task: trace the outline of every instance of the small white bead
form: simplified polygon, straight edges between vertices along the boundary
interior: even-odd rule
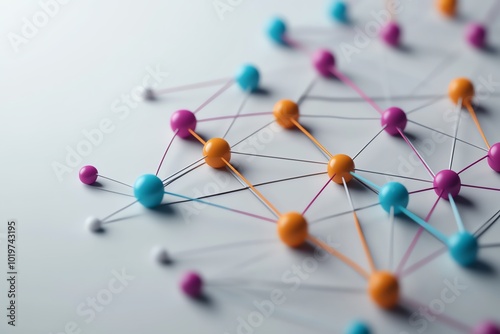
[[[102,230],[102,221],[95,217],[91,217],[93,216],[87,218],[85,224],[88,229],[93,232],[98,232]]]
[[[152,248],[151,253],[152,256],[155,261],[159,263],[169,263],[171,260],[169,255],[167,251],[164,247],[160,246],[156,246]]]
[[[151,101],[156,99],[156,96],[154,90],[150,88],[145,88],[143,92],[143,97],[146,101],[147,100]]]

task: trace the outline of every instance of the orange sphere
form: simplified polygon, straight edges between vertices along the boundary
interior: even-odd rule
[[[393,308],[398,304],[399,298],[399,283],[397,277],[389,272],[383,271],[374,272],[370,277],[368,284],[368,292],[372,300],[379,306],[385,309],[389,309]]]
[[[453,17],[456,15],[457,7],[457,0],[437,0],[436,2],[436,6],[439,12],[444,15],[449,17]]]
[[[303,244],[306,240],[308,236],[308,224],[306,220],[303,215],[297,212],[290,212],[280,216],[277,222],[277,226],[278,234],[281,240],[287,245],[291,247],[297,247]]]
[[[448,91],[450,99],[456,104],[462,99],[462,104],[466,102],[470,102],[470,101],[474,96],[475,92],[474,90],[474,86],[470,80],[466,78],[458,78],[451,81],[449,85]]]
[[[212,138],[206,142],[203,148],[203,154],[205,157],[205,161],[210,167],[217,168],[221,168],[226,166],[226,163],[222,159],[222,158],[228,162],[229,162],[231,157],[230,146],[227,141],[221,138]]]
[[[342,177],[346,183],[350,181],[353,177],[350,173],[354,171],[355,165],[353,159],[346,155],[342,154],[337,154],[330,159],[327,169],[329,177],[334,179],[331,180],[338,184],[343,184]]]
[[[299,109],[298,105],[294,102],[290,100],[279,100],[275,105],[273,109],[273,113],[276,120],[279,125],[285,128],[294,128],[294,123],[290,120],[298,121],[299,117]]]

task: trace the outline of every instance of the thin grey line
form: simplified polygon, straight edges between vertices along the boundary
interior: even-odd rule
[[[300,114],[300,117],[303,118],[331,118],[335,119],[354,120],[378,120],[381,118],[369,117],[346,117],[342,116],[326,115],[314,115],[304,114]]]
[[[452,138],[454,137],[450,135],[441,131],[437,130],[412,120],[408,120],[408,122],[410,122],[416,125],[423,127],[427,129],[441,134],[446,136],[450,138]],[[457,138],[457,141],[459,141],[463,143],[471,146],[481,150],[485,152],[489,151],[481,147]]]
[[[132,195],[116,191],[100,188],[92,188],[100,191],[103,191],[116,194],[129,197],[135,197]]]
[[[326,165],[329,163],[324,162],[309,160],[299,159],[282,157],[278,156],[274,156],[264,155],[254,154],[239,152],[232,151],[230,152],[236,154],[240,155],[253,156],[258,157],[275,159],[292,161],[299,162],[304,162],[318,164]]]
[[[474,235],[477,239],[483,235],[500,217],[500,210],[499,210],[491,217],[480,227],[474,233]]]
[[[307,99],[317,100],[321,100],[339,102],[363,102],[364,100],[363,98],[353,97],[338,97],[318,96],[310,95]],[[401,100],[415,100],[435,98],[442,98],[446,95],[429,95],[413,96],[409,95],[407,96],[392,96],[392,101]],[[384,96],[378,96],[374,97],[369,97],[375,101],[385,101],[386,97]]]
[[[138,202],[138,200],[135,200],[135,201],[110,214],[101,220],[103,223],[107,223],[105,221],[115,215],[119,213],[128,208],[134,204]]]
[[[393,248],[394,250],[394,231],[395,219],[394,206],[391,206],[389,216],[390,230],[389,259],[388,269],[392,271],[393,267],[393,263],[394,253]]]
[[[417,91],[426,83],[433,77],[437,74],[438,74],[448,66],[458,59],[460,55],[458,51],[454,51],[456,52],[451,53],[446,57],[433,69],[431,71],[424,79],[420,81],[420,83],[411,90],[410,94],[414,94]]]
[[[182,172],[204,159],[204,157],[203,157],[199,159],[185,167],[169,176],[163,180],[161,181],[165,183],[166,181]]]
[[[279,215],[259,196],[249,187],[248,188],[255,197],[275,216],[279,218]],[[230,168],[226,166],[226,168],[233,176],[238,182],[244,186],[247,186],[245,182],[238,177]]]
[[[272,120],[272,121],[266,124],[260,128],[249,135],[245,137],[241,140],[231,146],[231,148],[232,148],[238,145],[249,138],[265,128],[274,122],[274,120]]]
[[[328,173],[326,172],[319,172],[317,173],[307,174],[298,176],[281,179],[271,181],[267,181],[262,183],[257,183],[252,186],[256,187],[277,183],[293,180],[309,177],[314,176],[322,175]],[[204,199],[219,196],[233,193],[243,191],[249,189],[249,186],[244,186],[246,187],[231,190],[219,193],[206,195],[196,198],[197,199]],[[188,202],[192,202],[194,200],[181,200],[179,201],[166,203],[161,205],[162,206],[166,206],[175,204],[179,204]]]
[[[245,241],[233,242],[225,244],[221,244],[205,247],[195,249],[185,250],[172,253],[176,257],[192,256],[200,253],[205,254],[209,252],[217,251],[238,246],[239,247],[263,243],[275,242],[275,238],[269,239],[249,240]]]
[[[314,220],[309,223],[310,225],[318,223],[322,221],[327,220],[331,218],[335,218],[344,215],[349,214],[353,212],[352,210],[348,210],[350,211],[346,211],[339,213],[327,216]],[[379,202],[376,203],[362,207],[357,208],[356,207],[354,211],[359,211],[373,207],[379,205]]]
[[[301,95],[297,101],[297,105],[299,105],[300,106],[307,97],[307,96],[310,92],[318,80],[318,77],[315,77],[306,88],[306,89],[302,95]]]
[[[191,169],[190,169],[179,175],[174,178],[170,179],[168,182],[164,183],[164,187],[165,187],[169,185],[175,181],[191,172],[204,165],[206,163],[204,162],[196,166]]]
[[[461,118],[461,113],[462,99],[460,98],[457,104],[458,119],[457,120],[454,135],[451,151],[451,153],[449,165],[449,168],[451,171],[453,162],[454,157],[456,144],[459,127],[460,122]]]
[[[423,109],[434,104],[439,101],[445,98],[445,96],[440,96],[420,106],[406,112],[407,116],[408,115],[412,113]]]
[[[123,182],[119,181],[115,179],[110,178],[99,174],[97,175],[101,178],[102,178],[118,183],[128,187],[132,188],[132,186]]]
[[[236,120],[238,115],[240,115],[250,96],[250,94],[246,94],[241,104],[240,105],[236,114],[236,117],[233,118],[229,126],[226,131],[222,137],[223,138],[225,138],[233,126]]]
[[[387,176],[392,176],[394,177],[406,179],[413,180],[430,183],[433,183],[433,181],[417,178],[405,176],[403,176],[395,174],[386,173],[374,171],[372,171],[361,169],[356,168],[355,170],[358,171],[375,174]]]
[[[367,144],[352,158],[353,160],[357,158],[372,142],[386,129],[386,126],[384,126]]]

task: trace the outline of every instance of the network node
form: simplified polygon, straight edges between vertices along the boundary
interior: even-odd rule
[[[230,146],[227,141],[221,138],[212,138],[205,143],[203,149],[203,154],[205,158],[205,162],[212,168],[221,168],[226,166],[226,163],[223,161],[229,162],[231,157]]]
[[[474,86],[470,80],[464,77],[455,79],[450,82],[448,90],[449,96],[453,103],[458,104],[459,100],[462,100],[462,104],[469,103],[475,94]]]
[[[288,44],[287,43],[285,39],[285,35],[287,30],[287,28],[286,24],[284,20],[278,17],[274,17],[269,23],[267,29],[267,33],[271,40],[278,44],[284,45]]]
[[[486,42],[487,31],[485,26],[481,24],[477,23],[472,23],[467,26],[465,35],[466,39],[470,45],[477,48],[483,48]]]
[[[455,171],[449,170],[443,170],[435,175],[433,182],[434,189],[437,195],[445,199],[449,198],[450,193],[452,197],[456,197],[459,193],[461,189],[461,180],[459,175]]]
[[[323,49],[318,49],[312,56],[312,61],[315,68],[319,74],[325,77],[333,77],[332,69],[334,69],[335,63],[335,58],[333,54],[329,50]]]
[[[151,251],[151,255],[154,261],[155,261],[162,264],[170,263],[171,259],[169,255],[167,250],[162,246],[154,246]]]
[[[384,111],[381,117],[381,124],[385,129],[386,132],[393,136],[399,135],[398,128],[402,131],[404,130],[407,124],[407,117],[405,112],[401,109],[397,107],[391,107]]]
[[[145,88],[143,92],[143,98],[146,100],[151,101],[156,100],[156,95],[154,90],[150,88]]]
[[[473,332],[473,334],[500,334],[500,327],[499,325],[491,321],[486,321],[481,323],[474,327]]]
[[[353,177],[351,173],[355,168],[355,164],[352,158],[344,154],[337,154],[330,159],[328,164],[327,171],[330,178],[332,178],[332,181],[338,184],[343,184],[343,178],[347,184]]]
[[[202,293],[203,285],[203,281],[201,277],[198,273],[194,272],[186,272],[181,279],[180,283],[180,287],[183,292],[190,297],[195,298],[200,297]]]
[[[393,207],[394,214],[399,214],[402,212],[401,208],[406,208],[409,202],[409,193],[405,186],[398,182],[389,182],[382,186],[378,195],[380,204],[385,211],[389,213]]]
[[[95,183],[98,177],[98,171],[95,167],[90,165],[86,165],[81,168],[79,172],[79,178],[82,183],[89,185],[91,185]]]
[[[330,8],[330,16],[335,20],[342,23],[346,23],[348,21],[347,10],[347,5],[345,1],[341,0],[334,0]]]
[[[259,87],[260,74],[258,70],[255,66],[248,64],[244,64],[238,71],[236,77],[236,81],[242,90],[248,92],[254,91]]]
[[[133,188],[135,196],[139,203],[148,208],[152,208],[156,207],[161,204],[164,194],[164,186],[162,180],[156,176],[152,174],[146,174],[139,177],[135,182]]]
[[[103,223],[100,219],[91,216],[86,219],[85,224],[88,230],[89,230],[92,232],[98,232],[102,231],[102,227]]]
[[[401,29],[397,22],[392,21],[387,23],[383,28],[382,26],[381,32],[380,32],[382,40],[387,44],[391,46],[398,46],[400,42],[401,30]]]
[[[171,128],[175,133],[177,130],[177,136],[178,136],[184,139],[189,138],[191,135],[190,130],[194,131],[196,127],[197,121],[196,117],[194,113],[188,110],[179,110],[175,112],[171,115],[170,124]]]
[[[445,16],[449,17],[453,17],[456,15],[457,7],[457,0],[437,0],[436,2],[436,6],[439,12]]]
[[[369,334],[371,333],[370,329],[367,324],[361,321],[357,320],[350,322],[346,328],[344,332],[346,334]]]
[[[449,237],[448,242],[448,247],[451,255],[455,261],[464,266],[468,266],[472,264],[476,261],[477,257],[478,249],[479,249],[477,239],[471,234],[467,232],[458,232]]]
[[[274,106],[273,110],[273,114],[275,118],[277,123],[284,128],[292,128],[296,125],[291,121],[293,120],[298,121],[299,117],[299,109],[298,105],[294,102],[290,100],[279,100]]]
[[[277,222],[277,226],[278,234],[283,243],[291,247],[297,247],[302,245],[306,240],[308,236],[308,224],[304,216],[297,212],[289,212],[280,216]]]
[[[368,292],[373,301],[379,306],[385,309],[392,309],[398,304],[399,300],[399,283],[397,277],[389,272],[385,271],[378,271],[371,274],[368,284]]]
[[[499,172],[500,172],[500,143],[495,143],[497,144],[492,145],[489,150],[488,152],[488,156],[487,160],[489,165],[494,171]]]

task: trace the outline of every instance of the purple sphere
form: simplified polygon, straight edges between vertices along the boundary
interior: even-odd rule
[[[443,170],[436,174],[434,178],[433,185],[435,189],[436,194],[442,198],[447,199],[450,193],[453,198],[459,194],[461,187],[461,179],[457,173],[451,170]]]
[[[404,130],[407,124],[407,117],[404,111],[397,107],[391,107],[384,111],[381,117],[381,126],[385,127],[385,131],[393,136],[399,135],[398,127],[402,131]]]
[[[482,25],[477,23],[472,23],[467,26],[465,35],[466,39],[470,45],[477,48],[481,48],[485,45],[487,32],[485,26]]]
[[[381,31],[381,37],[384,42],[391,46],[398,46],[400,41],[401,29],[399,25],[395,22],[391,21],[384,26]]]
[[[495,143],[497,144],[492,145],[489,150],[488,152],[488,156],[487,160],[489,165],[494,171],[499,172],[500,172],[500,143]]]
[[[196,117],[191,111],[187,110],[178,110],[172,114],[170,121],[171,128],[174,132],[178,130],[177,135],[182,138],[189,138],[191,135],[189,131],[190,129],[194,131],[196,127],[197,122]]]
[[[329,51],[325,49],[320,49],[315,52],[312,56],[312,61],[314,66],[318,73],[325,77],[329,77],[333,76],[332,71],[335,65],[335,58],[333,54]]]
[[[88,165],[82,167],[79,172],[79,178],[82,183],[89,185],[91,185],[96,182],[98,175],[98,171],[94,166]]]
[[[474,334],[500,334],[500,330],[499,326],[491,321],[485,321],[474,328],[473,333]]]
[[[180,286],[183,292],[187,295],[194,298],[198,297],[202,294],[203,281],[200,275],[194,272],[187,272],[183,277],[180,282]]]

